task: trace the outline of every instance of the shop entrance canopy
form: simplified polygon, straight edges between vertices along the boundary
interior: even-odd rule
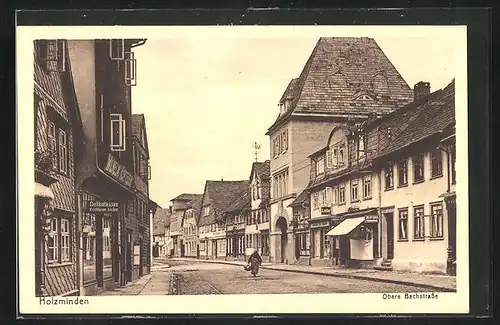
[[[339,224],[331,230],[325,235],[329,236],[338,236],[345,235],[349,233],[362,223],[365,221],[365,217],[355,217],[357,218],[352,218],[346,219]]]

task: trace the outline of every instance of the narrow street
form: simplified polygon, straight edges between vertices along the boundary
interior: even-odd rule
[[[168,260],[168,267],[157,264],[150,275],[130,286],[107,293],[113,295],[198,295],[221,294],[281,294],[304,293],[371,293],[394,292],[430,292],[430,289],[373,281],[288,272],[261,269],[257,277],[253,277],[249,272],[245,272],[242,267],[231,265],[199,262],[195,260],[191,261],[182,261]]]

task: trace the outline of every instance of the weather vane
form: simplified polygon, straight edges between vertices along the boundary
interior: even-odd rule
[[[254,148],[255,162],[259,161],[258,160],[258,151],[260,150],[261,146],[261,145],[256,142],[254,142],[253,147]]]

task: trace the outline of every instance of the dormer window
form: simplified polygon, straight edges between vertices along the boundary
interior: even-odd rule
[[[204,216],[208,216],[210,212],[210,206],[205,206],[203,212],[204,210]]]
[[[325,157],[321,156],[317,158],[316,163],[316,175],[319,175],[324,173],[324,166],[325,168],[324,162],[324,158]]]
[[[283,114],[285,111],[285,107],[284,103],[279,103],[280,113],[281,114]]]
[[[369,101],[373,101],[373,98],[366,94],[364,94],[356,98],[356,100],[362,100]]]

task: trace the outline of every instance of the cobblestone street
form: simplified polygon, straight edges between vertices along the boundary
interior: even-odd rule
[[[428,288],[366,280],[282,271],[262,268],[257,277],[253,277],[249,272],[245,272],[242,267],[236,265],[180,260],[169,260],[167,265],[167,261],[155,263],[152,273],[125,287],[104,293],[104,295],[197,295],[220,294],[270,294],[313,293],[372,293],[395,292],[430,292],[434,290]]]

